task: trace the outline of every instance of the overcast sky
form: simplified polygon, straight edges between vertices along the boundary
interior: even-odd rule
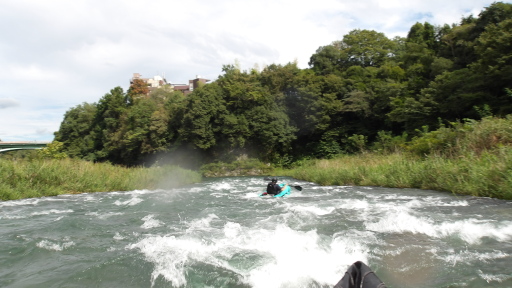
[[[297,61],[300,68],[307,68],[310,56],[320,47],[340,39],[352,29],[367,29],[385,33],[387,37],[405,36],[413,23],[426,21],[435,25],[458,23],[462,16],[476,15],[495,1],[481,0],[322,0],[311,1],[289,0],[156,0],[148,1],[118,0],[0,0],[0,141],[52,141],[66,111],[84,102],[95,103],[113,88],[120,85],[126,91],[133,73],[140,73],[144,77],[163,76],[173,84],[187,83],[198,75],[214,81],[222,72],[222,66],[239,62],[243,70]]]

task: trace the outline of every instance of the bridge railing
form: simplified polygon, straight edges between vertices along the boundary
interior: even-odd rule
[[[40,141],[10,141],[8,142],[0,142],[0,153],[16,150],[24,150],[41,149],[45,147],[52,142]]]

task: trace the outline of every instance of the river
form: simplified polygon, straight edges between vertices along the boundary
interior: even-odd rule
[[[206,178],[204,182],[172,190],[149,190],[103,193],[90,193],[0,202],[0,287],[267,287],[333,287],[352,263],[363,260],[389,287],[512,287],[512,201],[453,195],[449,193],[411,189],[392,189],[376,187],[324,186],[283,177],[278,180],[303,187],[302,192],[294,189],[288,198],[257,197],[266,185],[262,177],[229,177],[225,178]]]

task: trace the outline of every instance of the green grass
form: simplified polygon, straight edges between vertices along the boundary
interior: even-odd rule
[[[69,159],[57,160],[43,159],[21,160],[8,160],[0,159],[0,175],[2,179],[0,186],[0,200],[9,200],[75,193],[93,192],[126,191],[142,189],[172,188],[187,184],[201,181],[201,177],[198,173],[173,166],[169,166],[150,168],[127,168],[104,163],[93,163],[85,161]]]
[[[459,194],[506,199],[512,199],[512,148],[509,147],[479,154],[471,154],[455,158],[447,158],[439,156],[429,156],[425,158],[420,158],[398,153],[389,155],[383,155],[368,153],[359,155],[345,156],[329,160],[312,160],[308,163],[295,169],[282,171],[282,174],[324,185],[340,185],[377,186],[397,188],[411,188],[428,189],[440,191],[447,191]]]
[[[311,160],[294,169],[281,171],[281,174],[317,183],[321,185],[340,185],[379,186],[397,188],[416,188],[450,192],[460,194],[512,200],[512,116],[504,118],[489,117],[479,121],[469,121],[465,123],[455,123],[452,128],[443,127],[435,131],[427,132],[422,135],[403,145],[404,149],[400,152],[385,155],[378,153],[369,152],[356,155],[341,155],[337,158],[328,160]]]
[[[400,143],[393,143],[393,147],[403,147],[390,155],[377,152],[367,152],[356,155],[340,155],[336,158],[327,160],[304,160],[294,169],[289,170],[273,167],[254,159],[246,159],[229,163],[214,163],[203,166],[200,172],[207,176],[276,175],[290,176],[324,185],[347,185],[429,189],[468,195],[506,199],[512,199],[512,115],[504,118],[489,117],[479,121],[468,120],[464,123],[454,123],[449,127],[444,126],[434,131],[423,131],[421,135],[408,142]],[[103,163],[94,164],[90,162],[69,159],[59,160],[46,160],[29,155],[20,161],[16,157],[0,158],[0,200],[6,200],[57,195],[69,193],[118,191],[128,191],[138,189],[170,188],[201,181],[201,177],[199,173],[172,166],[152,168],[126,168]]]

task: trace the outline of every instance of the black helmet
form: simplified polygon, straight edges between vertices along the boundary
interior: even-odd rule
[[[277,182],[277,178],[274,177],[270,180],[273,182]]]

